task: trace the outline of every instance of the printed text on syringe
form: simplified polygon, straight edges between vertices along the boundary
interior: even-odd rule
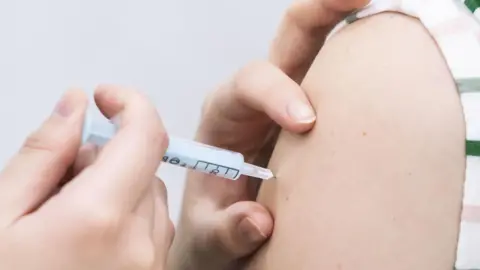
[[[170,157],[165,155],[162,160],[167,163],[199,171],[202,171],[216,176],[232,178],[233,179],[237,177],[239,173],[240,173],[238,169],[233,168],[224,166],[217,164],[200,160],[196,161],[196,164],[192,166],[183,161],[178,157],[173,157],[175,156]]]

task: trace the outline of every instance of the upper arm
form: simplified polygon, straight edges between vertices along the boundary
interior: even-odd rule
[[[247,269],[370,269],[451,269],[454,263],[459,226],[465,168],[465,129],[460,102],[454,82],[439,50],[424,28],[416,20],[399,14],[385,13],[354,23],[332,37],[318,54],[302,84],[317,112],[317,124],[310,133],[302,136],[282,133],[272,157],[270,165],[278,180],[263,183],[258,199],[270,209],[275,218],[275,228],[271,240],[251,260]]]

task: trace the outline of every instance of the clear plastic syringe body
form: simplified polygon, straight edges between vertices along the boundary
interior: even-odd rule
[[[244,162],[244,156],[240,153],[218,148],[184,139],[169,137],[169,145],[163,157],[163,162],[201,172],[233,180],[237,180],[242,175],[246,175],[266,180],[272,178],[273,175],[270,170],[250,164]],[[117,131],[116,125],[104,117],[99,114],[95,116],[93,112],[87,113],[83,130],[83,143],[92,143],[99,146],[103,146],[114,136]]]

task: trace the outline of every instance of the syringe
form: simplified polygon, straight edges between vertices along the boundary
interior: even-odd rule
[[[169,145],[163,158],[163,162],[190,169],[233,180],[237,180],[241,175],[245,175],[265,180],[273,178],[273,173],[268,169],[263,168],[244,162],[244,156],[240,153],[218,148],[184,139],[169,137]],[[103,146],[114,136],[117,131],[117,126],[109,120],[99,114],[96,117],[91,110],[86,116],[82,136],[83,143],[92,143],[98,146]]]

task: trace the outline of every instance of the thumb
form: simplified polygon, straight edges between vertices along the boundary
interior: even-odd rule
[[[272,43],[269,57],[270,61],[298,83],[300,83],[303,79],[324,43],[327,36],[338,22],[345,18],[348,14],[356,9],[362,8],[368,4],[371,0],[296,0],[287,11],[281,23],[276,36]]]
[[[221,222],[217,223],[221,226],[217,232],[220,243],[226,250],[224,250],[234,258],[231,259],[237,259],[249,255],[258,249],[270,236],[273,230],[273,219],[268,210],[258,203],[250,201],[242,201],[234,204],[222,211],[222,215]]]
[[[84,115],[88,101],[84,93],[80,91],[68,91],[58,104],[54,112],[42,125],[39,129],[29,136],[20,150],[0,174],[0,226],[9,224],[26,214],[34,210],[44,202],[54,191],[69,167],[73,163],[79,147]]]

